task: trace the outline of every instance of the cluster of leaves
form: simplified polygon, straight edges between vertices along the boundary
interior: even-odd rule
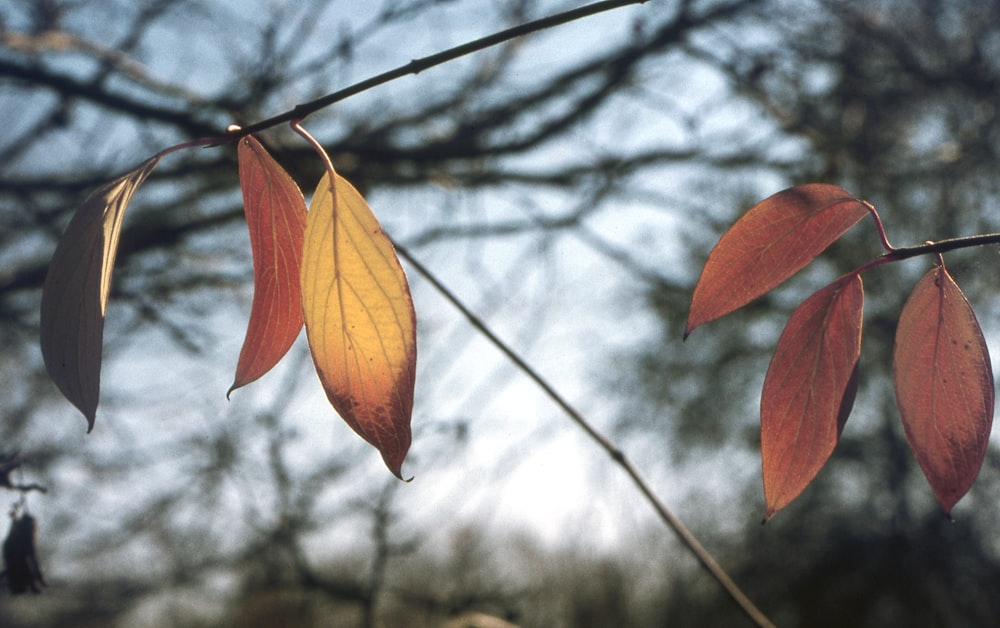
[[[864,296],[861,274],[877,265],[921,254],[936,254],[937,263],[916,286],[902,309],[896,332],[893,360],[894,383],[898,407],[909,445],[946,514],[974,483],[985,455],[994,411],[994,382],[986,342],[971,306],[945,267],[942,256],[933,243],[904,250],[890,246],[876,208],[834,185],[808,184],[784,190],[756,204],[726,232],[710,253],[693,295],[684,337],[698,326],[732,312],[776,287],[809,263],[866,215],[872,215],[886,254],[843,275],[805,300],[792,314],[781,335],[764,380],[761,398],[761,448],[766,509],[765,522],[802,492],[829,459],[851,411],[858,385],[858,363],[861,347]]]
[[[296,124],[292,125],[318,149],[327,167],[308,208],[298,185],[251,134],[238,140],[239,174],[253,257],[255,289],[247,331],[230,392],[263,376],[286,354],[304,325],[317,374],[332,406],[355,432],[378,449],[388,467],[398,478],[409,446],[416,359],[416,320],[406,278],[392,244],[360,193],[334,171],[322,148]],[[808,184],[782,191],[756,205],[731,227],[711,252],[693,295],[685,335],[767,293],[804,267],[865,216],[871,214],[887,254],[840,277],[804,301],[793,313],[781,336],[766,375],[761,396],[761,447],[767,520],[797,497],[829,459],[850,413],[857,389],[864,300],[862,272],[897,258],[874,207],[832,184]],[[900,314],[893,360],[897,401],[909,445],[946,513],[971,488],[985,455],[994,410],[994,383],[986,342],[971,307],[937,253],[937,264],[917,285]],[[47,371],[64,395],[82,411],[92,430],[98,403],[103,326],[120,230],[126,207],[139,186],[171,148],[97,190],[79,208],[58,244],[44,285],[41,312],[41,347]]]
[[[646,0],[603,0],[529,22],[409,63],[245,128],[233,124],[227,137],[191,141],[165,149],[126,174],[98,188],[75,213],[56,248],[43,285],[40,328],[41,349],[46,370],[61,392],[83,413],[92,431],[99,397],[104,320],[122,221],[132,196],[166,154],[185,148],[238,142],[239,173],[254,262],[254,294],[249,325],[230,392],[264,375],[283,357],[304,325],[319,379],[332,406],[357,433],[378,449],[390,471],[402,479],[401,467],[411,442],[410,418],[412,413],[416,359],[416,319],[407,281],[393,246],[361,194],[335,171],[323,148],[299,124],[303,118],[351,95],[535,31]],[[252,135],[286,121],[318,151],[327,171],[315,189],[309,209],[297,184]]]
[[[415,380],[416,321],[407,281],[391,242],[364,199],[351,184],[336,173],[322,148],[295,123],[293,127],[315,146],[326,165],[326,172],[314,191],[309,209],[297,184],[251,134],[238,138],[239,175],[253,258],[254,293],[246,336],[230,392],[263,376],[286,354],[304,326],[317,374],[331,404],[352,429],[379,450],[387,467],[398,477],[411,441],[410,421]],[[45,367],[58,388],[86,416],[89,431],[93,429],[99,395],[103,329],[119,235],[125,211],[138,186],[149,176],[164,155],[191,144],[169,148],[94,192],[75,213],[57,246],[43,287],[40,338]]]

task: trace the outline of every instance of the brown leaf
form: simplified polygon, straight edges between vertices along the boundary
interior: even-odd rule
[[[737,309],[774,288],[806,265],[869,212],[864,204],[839,187],[826,184],[806,184],[781,191],[755,205],[726,232],[710,253],[694,292],[685,332],[685,338],[697,327]]]
[[[47,585],[41,571],[36,553],[35,544],[36,526],[35,519],[26,514],[19,517],[12,517],[10,529],[2,547],[6,578],[11,595],[17,595],[29,592],[40,593]]]
[[[987,346],[974,312],[960,289],[942,265],[929,272],[918,284],[903,307],[897,329],[894,352],[894,380],[898,405],[906,435],[914,454],[945,512],[950,513],[951,509],[973,484],[985,455],[994,412],[994,382]]]
[[[257,379],[266,373],[287,353],[303,326],[300,277],[307,209],[302,193],[294,181],[254,137],[246,136],[240,140],[238,150],[240,180],[253,257],[254,277],[254,294],[250,317],[233,384],[228,393]]]
[[[329,401],[351,428],[379,450],[388,468],[398,477],[411,441],[410,423],[414,392],[416,357],[416,321],[407,281],[394,249],[365,200],[349,182],[337,175],[335,197],[332,193],[329,173],[322,178],[312,199],[306,230],[302,274],[303,306],[307,336],[314,363]]]
[[[136,190],[158,164],[160,157],[156,156],[119,178],[102,186],[87,198],[72,218],[54,252],[43,287],[41,304],[40,343],[44,362],[50,377],[60,390],[84,415],[88,422],[88,432],[93,429],[99,395],[104,320],[122,221],[128,204]]]
[[[797,497],[813,479],[831,455],[852,406],[857,386],[857,366],[860,353],[863,307],[863,288],[860,276],[853,274],[844,277],[812,295],[795,310],[783,331],[766,375],[761,398],[761,443],[764,489],[767,506],[765,516],[766,521]]]

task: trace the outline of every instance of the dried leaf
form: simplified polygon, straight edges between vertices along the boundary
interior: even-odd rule
[[[10,529],[2,547],[5,569],[4,576],[7,581],[9,590],[12,595],[17,595],[29,592],[40,593],[47,585],[41,571],[36,553],[35,544],[36,526],[35,519],[29,515],[25,514],[20,517],[12,517]]]
[[[344,178],[336,177],[336,197],[332,193],[328,174],[319,183],[311,203],[306,230],[302,274],[303,307],[308,341],[319,377],[330,402],[350,427],[379,450],[388,468],[401,478],[401,466],[411,442],[410,421],[412,408],[416,357],[415,316],[406,278],[391,243],[362,196]]]
[[[783,331],[766,375],[761,398],[761,445],[767,520],[797,497],[812,480],[826,462],[834,449],[852,406],[857,387],[857,366],[860,353],[863,306],[863,288],[860,276],[853,274],[840,279],[812,295],[795,310]]]
[[[973,484],[985,456],[994,410],[994,382],[986,343],[974,313],[963,293],[942,265],[928,273],[918,284],[904,306],[897,328],[894,353],[894,380],[898,405],[907,438],[922,469],[944,510],[948,513]]]
[[[685,332],[685,338],[697,327],[737,309],[774,288],[806,265],[867,214],[867,207],[840,187],[826,184],[806,184],[781,191],[755,205],[726,232],[711,252],[694,291]]]
[[[44,362],[50,377],[60,390],[84,415],[88,422],[88,432],[93,429],[99,395],[104,320],[122,221],[128,204],[137,188],[148,176],[159,162],[158,156],[148,160],[134,170],[101,187],[87,198],[72,218],[54,252],[43,287],[40,326],[40,342]]]
[[[248,328],[239,359],[233,384],[228,393],[257,379],[266,373],[287,353],[303,326],[300,277],[307,209],[302,193],[294,181],[255,138],[247,136],[240,140],[238,151],[240,180],[253,257],[254,279],[254,294]]]

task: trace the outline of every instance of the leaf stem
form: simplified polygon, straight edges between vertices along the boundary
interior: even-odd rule
[[[317,153],[323,162],[330,181],[331,194],[333,193],[336,175],[332,162],[329,156],[318,140],[317,140],[301,126],[301,119],[292,119],[290,123],[291,128],[308,142]],[[336,196],[334,193],[334,202],[336,202]]]
[[[867,209],[869,213],[873,218],[876,224],[877,232],[884,249],[890,253],[896,249],[890,243],[887,237],[887,233],[883,223],[874,205],[868,201],[862,200],[861,202]]]
[[[472,326],[506,356],[511,362],[534,382],[579,427],[608,454],[622,468],[649,503],[655,510],[664,524],[673,531],[754,624],[761,627],[774,627],[772,623],[752,602],[677,516],[658,498],[649,484],[621,450],[597,429],[512,348],[500,338],[446,286],[428,269],[424,266],[404,247],[394,241],[397,252],[449,302],[457,309]]]

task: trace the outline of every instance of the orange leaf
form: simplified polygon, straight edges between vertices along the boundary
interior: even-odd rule
[[[685,332],[685,338],[698,326],[732,312],[774,288],[806,265],[866,215],[867,209],[864,204],[839,187],[827,184],[806,184],[781,191],[755,205],[726,232],[710,253],[694,292]]]
[[[284,169],[273,159],[255,138],[247,136],[240,140],[238,150],[240,179],[253,257],[254,277],[254,296],[246,335],[237,366],[234,382],[228,393],[257,379],[266,373],[287,353],[303,326],[300,274],[307,211],[302,192]]]
[[[863,306],[863,288],[860,275],[852,274],[838,280],[812,295],[795,310],[783,331],[766,375],[761,398],[761,445],[767,520],[797,497],[813,479],[831,455],[852,406],[857,386],[857,365],[860,352]]]
[[[40,316],[40,343],[44,362],[50,377],[60,390],[84,415],[88,422],[88,432],[93,429],[99,395],[104,320],[122,222],[127,206],[138,187],[158,164],[160,157],[156,156],[119,178],[100,187],[85,200],[69,223],[54,252],[43,287]]]
[[[949,513],[954,505],[968,490],[976,478],[985,455],[994,411],[994,383],[987,346],[974,313],[963,293],[942,265],[929,272],[916,287],[904,306],[897,328],[894,353],[894,379],[898,406],[907,438],[922,469],[944,510]]]
[[[401,466],[411,442],[410,421],[412,409],[416,359],[415,316],[406,278],[392,245],[365,200],[349,182],[336,175],[336,197],[332,193],[329,173],[320,182],[312,200],[306,228],[302,275],[303,308],[308,341],[320,380],[331,404],[352,429],[379,450],[388,468],[401,478]]]

